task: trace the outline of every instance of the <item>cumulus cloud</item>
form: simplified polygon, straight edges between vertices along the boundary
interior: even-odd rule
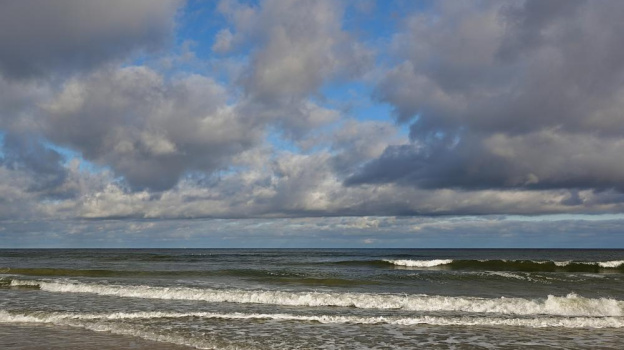
[[[67,1],[52,6],[46,2],[5,2],[0,15],[0,49],[0,127],[4,144],[0,154],[0,217],[19,217],[150,220],[190,218],[252,218],[245,233],[278,217],[290,222],[274,229],[339,230],[376,230],[390,233],[402,216],[587,213],[612,213],[624,211],[624,119],[624,58],[620,43],[624,28],[620,20],[624,7],[614,0],[596,6],[583,1],[486,1],[438,2],[407,15],[388,45],[370,49],[345,28],[345,2],[268,0],[254,5],[222,0],[217,11],[226,18],[227,28],[214,28],[211,63],[220,68],[236,61],[236,78],[188,66],[160,71],[154,61],[132,62],[133,52],[157,52],[172,35],[179,1],[138,1],[119,6]],[[379,76],[374,87],[374,98],[393,107],[395,120],[362,120],[331,107],[323,88],[356,79],[356,96],[368,94],[366,83]],[[460,224],[421,219],[401,226],[404,232],[440,232]],[[203,53],[189,51],[191,43],[202,46],[190,38],[178,48],[188,60],[201,60]],[[276,131],[295,146],[281,148],[268,131]],[[154,225],[120,226],[118,231],[154,230]],[[356,237],[364,244],[375,239],[370,232]],[[27,6],[40,5],[40,12],[26,12]],[[92,234],[99,230],[87,224]]]
[[[327,117],[327,112],[319,113],[320,107],[307,100],[311,96],[317,96],[323,84],[337,79],[358,77],[370,68],[373,58],[372,51],[361,44],[342,29],[343,8],[340,2],[322,0],[306,1],[280,0],[268,0],[257,6],[251,6],[232,1],[222,1],[219,6],[221,11],[229,20],[233,27],[233,33],[228,29],[218,32],[214,49],[218,51],[226,51],[235,46],[251,45],[252,49],[249,66],[243,71],[240,81],[245,97],[246,113],[253,113],[259,118],[276,120],[286,131],[286,135],[297,139],[308,130],[332,119]]]
[[[161,190],[173,187],[181,176],[190,171],[201,171],[209,173],[217,169],[227,168],[230,158],[257,143],[264,129],[252,119],[238,114],[233,107],[227,104],[227,95],[225,89],[211,78],[197,75],[191,75],[168,79],[150,68],[139,66],[132,66],[123,68],[99,70],[91,74],[71,79],[53,99],[42,107],[47,117],[43,132],[53,142],[80,151],[85,158],[98,164],[109,166],[128,181],[133,188]]]
[[[326,80],[342,76],[352,76],[362,73],[370,63],[370,53],[341,28],[343,10],[340,4],[333,1],[317,0],[311,1],[269,0],[262,3],[261,7],[253,7],[226,0],[220,4],[221,11],[232,20],[235,30],[234,37],[229,39],[226,31],[219,32],[217,44],[222,45],[231,41],[237,42],[254,41],[260,48],[253,53],[252,63],[244,79],[245,91],[255,99],[270,104],[278,101],[304,97],[315,92]]]
[[[125,186],[109,171],[95,173],[81,168],[78,160],[71,161],[62,168],[63,182],[51,181],[47,190],[32,187],[46,177],[25,167],[11,167],[7,161],[0,168],[2,202],[0,208],[9,217],[110,219],[133,218],[137,219],[258,218],[362,216],[370,215],[415,216],[516,214],[595,213],[620,212],[624,207],[624,196],[611,190],[597,192],[590,190],[570,191],[566,189],[526,191],[521,189],[513,190],[488,190],[424,189],[398,184],[383,184],[344,187],[343,178],[335,169],[331,158],[341,155],[324,151],[306,155],[284,152],[276,154],[269,148],[253,148],[234,157],[232,163],[244,170],[213,173],[211,176],[185,177],[172,188],[164,191],[134,190]],[[383,225],[372,218],[343,226],[359,226]],[[60,169],[52,167],[51,175]],[[53,160],[46,164],[59,165]],[[49,175],[52,180],[59,179]]]
[[[174,17],[181,0],[138,0],[129,2],[120,0],[102,1],[61,0],[52,2],[44,0],[14,1],[1,1],[0,23],[0,72],[11,78],[25,78],[93,68],[102,63],[111,60],[122,59],[129,54],[140,50],[153,51],[161,48],[172,35],[174,27]]]
[[[229,29],[223,29],[218,32],[216,36],[214,45],[212,46],[212,50],[219,53],[224,53],[230,50],[232,46],[233,36]]]
[[[380,156],[388,146],[393,145],[403,144],[407,141],[399,136],[397,127],[389,122],[369,121],[361,122],[354,120],[348,120],[341,124],[335,133],[330,135],[329,143],[334,154],[330,161],[336,173],[343,175],[349,175],[355,171],[362,163],[376,158]]]
[[[326,1],[308,2],[291,2],[269,1],[253,7],[225,1],[220,5],[222,13],[231,18],[235,34],[226,29],[220,30],[214,50],[226,52],[239,42],[259,40],[242,86],[246,95],[240,99],[232,95],[226,86],[204,75],[189,74],[167,77],[153,68],[133,65],[117,66],[115,59],[122,59],[136,50],[158,48],[171,33],[175,11],[179,3],[175,1],[137,2],[129,6],[108,6],[100,12],[99,5],[66,1],[44,18],[44,22],[24,34],[34,37],[25,41],[23,54],[17,51],[10,55],[33,54],[27,58],[0,57],[6,80],[0,76],[0,88],[7,92],[1,105],[4,127],[40,135],[49,141],[77,152],[87,160],[103,167],[108,167],[130,185],[131,191],[172,189],[181,178],[197,172],[201,178],[234,166],[235,157],[261,143],[267,127],[282,127],[286,136],[294,139],[314,129],[338,120],[341,114],[309,99],[324,81],[342,74],[343,68],[353,69],[359,48],[340,27],[342,11],[338,4]],[[40,11],[27,11],[30,5],[11,5],[10,11],[22,22],[11,21],[4,24],[9,29],[38,18]],[[7,79],[62,73],[70,71],[83,73],[63,78],[53,84],[34,83],[30,80],[15,81]],[[48,33],[55,40],[40,47],[36,41],[45,39],[45,35],[39,36],[45,25],[51,28]],[[280,68],[285,61],[276,62],[269,57],[290,60],[290,70]],[[279,74],[277,78],[262,76],[267,70]],[[97,50],[105,51],[102,55],[90,55]],[[14,35],[5,40],[18,40]]]
[[[388,148],[382,156],[368,164],[346,182],[351,185],[366,183],[398,183],[426,188],[455,188],[473,190],[492,188],[540,189],[569,188],[604,190],[624,188],[624,170],[622,166],[624,119],[622,104],[624,100],[624,51],[618,43],[624,32],[624,25],[617,18],[624,14],[624,4],[618,1],[604,1],[600,6],[584,1],[527,1],[514,2],[435,2],[433,10],[410,16],[404,24],[404,29],[393,38],[394,52],[402,58],[396,66],[390,68],[376,87],[376,98],[393,106],[397,121],[410,124],[411,145]]]
[[[368,185],[345,187],[342,183],[342,177],[335,172],[331,159],[335,155],[325,152],[304,155],[285,152],[276,157],[269,149],[263,152],[252,149],[238,159],[238,165],[244,167],[245,171],[225,173],[202,179],[186,178],[173,188],[156,196],[146,191],[132,192],[114,184],[89,193],[72,202],[81,217],[96,218],[119,217],[152,218],[254,218],[307,217],[385,215],[394,216],[416,216],[514,214],[528,215],[566,213],[595,213],[618,212],[624,208],[624,197],[613,191],[595,192],[591,190],[570,191],[566,189],[559,189],[526,191],[522,189],[465,191],[460,189],[423,189],[395,184]]]

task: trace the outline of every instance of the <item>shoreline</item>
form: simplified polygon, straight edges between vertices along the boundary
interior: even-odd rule
[[[125,349],[140,350],[184,350],[197,349],[192,347],[148,340],[139,337],[115,334],[108,332],[100,332],[74,327],[43,324],[0,324],[0,348],[16,350],[117,350]]]

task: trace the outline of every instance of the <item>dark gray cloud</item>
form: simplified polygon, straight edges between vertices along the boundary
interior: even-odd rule
[[[547,130],[537,133],[511,136],[503,134],[485,135],[463,135],[461,140],[450,144],[440,140],[430,141],[425,145],[389,146],[380,157],[366,164],[361,171],[348,179],[347,184],[396,182],[405,185],[415,185],[422,188],[446,188],[469,189],[508,188],[524,189],[575,188],[604,190],[613,188],[624,192],[624,151],[624,140],[603,138],[574,134],[561,134],[556,131]]]
[[[621,105],[624,64],[624,50],[617,44],[624,30],[624,25],[615,18],[624,12],[624,6],[619,1],[605,1],[602,6],[566,1],[536,2],[549,4],[550,16],[538,12],[542,6],[528,2],[493,2],[488,6],[465,3],[466,8],[440,2],[437,16],[428,13],[416,15],[407,21],[405,32],[396,36],[394,44],[405,60],[389,71],[378,87],[377,96],[383,101],[391,104],[400,120],[406,121],[418,115],[418,122],[413,125],[413,136],[419,136],[438,131],[452,131],[463,128],[479,131],[514,133],[530,132],[549,127],[557,127],[570,132],[595,132],[622,135],[621,115],[609,109]],[[521,39],[529,36],[540,39]],[[540,20],[531,20],[539,14]]]
[[[553,25],[559,24],[568,17],[578,16],[577,10],[588,1],[584,0],[552,1],[540,1],[530,0],[521,5],[513,4],[502,8],[502,13],[505,18],[508,31],[507,36],[502,44],[498,53],[502,59],[515,59],[527,52],[544,44]]]
[[[397,183],[425,188],[450,188],[476,190],[492,188],[541,189],[555,188],[610,189],[624,190],[624,112],[624,49],[620,43],[624,33],[624,4],[620,1],[589,2],[579,1],[527,1],[513,2],[436,2],[432,13],[417,13],[405,22],[403,31],[394,37],[393,46],[402,61],[387,71],[376,88],[376,98],[393,106],[398,122],[410,123],[411,145],[388,148],[381,157],[367,164],[346,181],[350,185],[369,183]]]
[[[111,60],[124,58],[129,54],[138,50],[152,51],[161,48],[172,35],[175,13],[182,0],[141,0],[125,1],[121,0],[101,1],[63,0],[56,1],[36,0],[17,1],[1,0],[0,5],[0,73],[10,78],[37,77],[92,68],[104,62]]]

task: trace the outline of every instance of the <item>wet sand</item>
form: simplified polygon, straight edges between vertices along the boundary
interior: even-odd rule
[[[117,350],[125,349],[142,350],[187,350],[195,348],[146,340],[135,337],[113,334],[106,332],[96,332],[77,328],[42,325],[13,325],[1,324],[0,329],[0,349],[23,350]]]

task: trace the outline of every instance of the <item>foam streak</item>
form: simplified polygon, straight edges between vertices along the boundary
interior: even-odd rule
[[[476,313],[494,313],[510,315],[592,316],[622,316],[624,312],[624,301],[605,298],[592,299],[570,294],[564,297],[550,295],[545,299],[501,298],[452,297],[442,296],[357,293],[306,292],[293,292],[262,290],[218,289],[207,289],[176,287],[157,287],[137,285],[131,286],[37,281],[41,290],[59,293],[85,293],[108,296],[172,300],[191,300],[208,302],[251,303],[275,305],[316,307],[321,306],[352,307],[366,309],[398,309],[427,312],[438,311],[450,311]],[[23,283],[30,285],[36,282],[13,280],[10,284],[19,286]]]
[[[387,324],[405,326],[424,324],[443,326],[512,326],[536,328],[552,327],[573,328],[624,328],[624,320],[620,317],[540,317],[528,318],[470,317],[466,316],[456,317],[423,316],[415,317],[395,317],[373,316],[369,317],[353,316],[319,315],[311,316],[287,314],[260,314],[199,312],[191,313],[157,312],[118,313],[104,314],[88,314],[54,313],[46,315],[42,314],[35,315],[15,314],[0,310],[0,323],[47,323],[69,325],[86,325],[78,321],[103,321],[137,319],[174,318],[186,318],[191,317],[234,320],[272,320],[285,321],[316,322],[326,324]]]

